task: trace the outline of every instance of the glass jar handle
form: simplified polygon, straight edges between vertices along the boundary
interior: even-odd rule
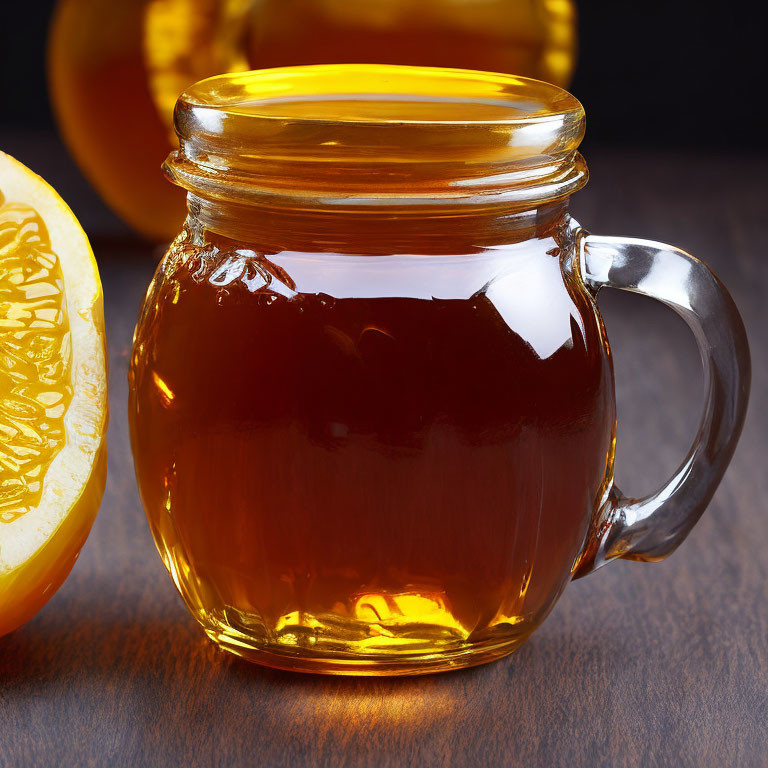
[[[654,494],[640,499],[626,497],[612,484],[593,522],[587,542],[574,570],[574,578],[582,577],[615,558],[655,562],[672,553],[688,534],[709,503],[731,459],[744,422],[750,387],[750,361],[748,343],[742,319],[729,293],[714,273],[703,263],[680,249],[656,242],[630,238],[594,236],[582,231],[579,241],[579,261],[582,279],[595,292],[604,286],[635,292],[657,299],[675,310],[685,321],[695,336],[703,362],[706,392],[706,402],[698,432],[688,455],[667,483]]]

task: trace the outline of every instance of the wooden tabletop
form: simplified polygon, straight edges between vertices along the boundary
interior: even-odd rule
[[[672,558],[654,565],[617,562],[569,587],[541,629],[512,657],[478,669],[407,679],[362,679],[303,676],[260,668],[220,652],[205,638],[179,598],[155,550],[136,491],[127,431],[127,370],[132,331],[140,301],[153,271],[156,253],[132,240],[96,200],[53,138],[0,137],[0,145],[49,178],[70,202],[91,235],[104,283],[110,357],[109,479],[100,515],[68,582],[33,621],[0,641],[0,766],[65,765],[143,766],[147,765],[376,766],[682,766],[765,765],[768,761],[768,352],[768,258],[763,241],[768,209],[764,187],[768,161],[748,156],[590,150],[591,183],[573,202],[575,216],[593,232],[641,236],[674,243],[706,260],[721,276],[742,310],[753,350],[753,395],[745,431],[732,465],[706,515]],[[618,483],[625,492],[639,495],[653,490],[677,466],[696,430],[703,388],[694,342],[677,316],[647,299],[605,291],[600,301],[615,354],[619,413]]]

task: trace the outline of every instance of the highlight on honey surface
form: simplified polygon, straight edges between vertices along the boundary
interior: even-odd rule
[[[106,472],[104,442],[107,415],[102,298],[98,273],[88,241],[70,210],[52,188],[21,164],[0,151],[0,636],[28,620],[42,607],[66,578],[87,536],[101,500]]]
[[[172,122],[173,106],[179,94],[194,82],[220,73],[306,64],[369,63],[453,67],[511,73],[565,85],[570,80],[575,62],[575,13],[573,0],[485,0],[479,3],[462,0],[378,0],[374,3],[338,0],[151,0],[60,0],[52,25],[49,47],[50,91],[62,133],[81,168],[111,208],[140,233],[155,240],[170,240],[179,230],[185,214],[184,197],[163,179],[158,167],[175,143]]]

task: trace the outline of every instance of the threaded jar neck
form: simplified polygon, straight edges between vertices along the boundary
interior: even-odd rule
[[[203,201],[299,210],[360,212],[369,215],[425,216],[425,211],[483,211],[508,214],[561,200],[587,183],[586,165],[576,150],[584,134],[584,112],[580,103],[565,91],[551,84],[508,75],[449,69],[374,65],[334,65],[295,67],[223,75],[196,83],[178,99],[174,116],[181,147],[167,158],[164,168],[169,178]]]

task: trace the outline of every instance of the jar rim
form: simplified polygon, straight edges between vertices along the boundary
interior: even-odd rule
[[[584,134],[584,108],[571,94],[555,85],[512,75],[466,70],[392,65],[342,64],[290,67],[225,74],[197,82],[180,96],[173,116],[181,147],[167,158],[164,169],[171,180],[199,196],[294,205],[300,200],[309,205],[354,207],[489,204],[511,206],[552,201],[572,193],[586,183],[586,166],[576,150]]]
[[[549,119],[559,115],[568,115],[577,121],[583,118],[584,110],[579,101],[567,91],[551,83],[515,75],[449,68],[367,64],[336,64],[332,65],[308,65],[228,73],[205,79],[190,86],[179,98],[180,103],[248,117],[254,120],[276,121],[289,119],[315,123],[359,123],[436,125],[447,124],[517,125],[533,120]],[[407,112],[418,100],[401,102],[402,115],[390,110],[388,115],[350,111],[348,106],[334,114],[318,115],[316,107],[336,95],[370,96],[377,94],[389,97],[390,103],[398,104],[391,96],[424,97],[434,100],[441,97],[450,98],[452,103],[462,102],[466,109],[478,108],[487,112],[470,118],[468,111],[460,117],[417,117]],[[297,104],[313,104],[313,111],[298,111]],[[493,117],[487,107],[495,108],[497,116]]]

